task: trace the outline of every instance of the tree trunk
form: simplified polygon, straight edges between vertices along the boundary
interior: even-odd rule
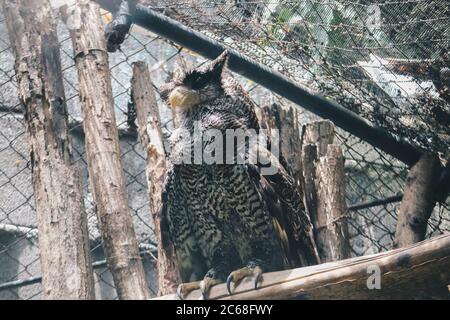
[[[65,100],[58,42],[54,20],[49,2],[45,0],[3,0],[3,6],[10,38],[16,60],[15,68],[19,89],[19,97],[25,109],[25,119],[30,141],[33,184],[39,233],[39,243],[43,290],[44,299],[94,299],[94,284],[90,256],[86,215],[79,169],[73,159],[71,143],[68,132],[67,109]]]
[[[438,156],[434,154],[424,154],[418,162],[410,169],[406,182],[403,199],[400,206],[394,244],[394,247],[402,247],[424,240],[428,221],[436,203],[436,199],[437,187],[441,170],[441,165]]]
[[[140,139],[142,145],[147,154],[147,168],[146,168],[150,208],[153,218],[155,235],[158,245],[158,273],[159,295],[163,295],[175,292],[178,284],[180,284],[181,280],[176,262],[177,261],[173,245],[165,234],[161,227],[161,218],[163,185],[165,180],[167,166],[158,107],[153,89],[149,70],[147,65],[143,62],[138,62],[133,65],[133,71],[132,90],[136,105],[138,128],[138,132]]]
[[[96,205],[99,224],[102,235],[104,250],[114,281],[117,292],[120,299],[146,299],[150,297],[142,262],[139,253],[132,218],[129,213],[127,193],[120,153],[118,134],[114,112],[109,65],[98,4],[87,0],[79,0],[77,4],[69,11],[66,6],[62,8],[62,14],[70,31],[73,44],[75,61],[78,72],[81,99],[84,116],[84,125],[86,152],[91,187]]]
[[[406,247],[373,255],[354,258],[307,267],[264,274],[264,279],[258,290],[254,290],[254,285],[250,278],[245,280],[237,287],[232,296],[228,295],[226,285],[222,284],[212,287],[210,294],[210,299],[218,299],[251,300],[262,299],[268,300],[277,299],[330,299],[345,300],[354,299],[358,300],[369,299],[448,299],[449,295],[447,287],[450,281],[450,234],[446,234]],[[201,295],[200,289],[188,294],[187,299],[199,299]],[[158,298],[169,300],[178,298],[175,294]]]
[[[347,209],[345,195],[345,184],[344,159],[341,147],[336,145],[330,144],[327,149],[327,154],[320,158],[316,171],[317,212],[317,219],[315,219],[314,228],[320,258],[322,262],[336,261],[348,258],[351,256],[346,215]]]
[[[344,259],[351,256],[346,216],[345,182],[344,161],[341,147],[333,145],[335,126],[330,120],[312,122],[304,126],[302,134],[302,153],[303,171],[304,201],[314,227],[314,234],[320,257],[322,262],[326,262]]]

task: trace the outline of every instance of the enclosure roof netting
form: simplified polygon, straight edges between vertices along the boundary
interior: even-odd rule
[[[337,0],[333,1],[233,0],[141,0],[143,4],[219,41],[267,66],[272,68],[312,90],[332,99],[395,135],[406,139],[411,143],[427,150],[440,152],[447,160],[450,155],[450,4],[449,0],[355,1]]]

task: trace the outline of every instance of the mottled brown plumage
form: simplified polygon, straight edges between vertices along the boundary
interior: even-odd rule
[[[179,163],[183,153],[199,142],[204,150],[213,147],[219,137],[208,135],[199,141],[196,137],[187,140],[182,137],[187,132],[193,134],[196,125],[203,130],[214,129],[225,139],[226,129],[260,130],[254,104],[238,83],[225,69],[228,57],[226,52],[209,64],[199,69],[189,69],[184,61],[179,61],[173,80],[161,88],[161,96],[170,106],[179,108],[180,126],[171,136],[171,157],[172,164],[169,170],[163,197],[164,205],[162,214],[163,225],[174,244],[183,282],[204,280],[198,284],[206,294],[210,285],[228,278],[228,283],[237,282],[244,276],[254,274],[256,278],[255,285],[259,281],[261,272],[279,270],[291,267],[317,263],[317,256],[312,235],[312,227],[292,178],[282,164],[266,149],[259,147],[278,169],[275,174],[261,175],[261,163],[229,164],[193,164]],[[229,273],[244,266],[248,266],[238,272]],[[186,292],[194,287],[186,286]],[[229,156],[224,148],[224,157]],[[231,156],[236,157],[235,151]]]

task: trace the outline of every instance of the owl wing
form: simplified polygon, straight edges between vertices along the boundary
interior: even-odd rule
[[[273,219],[274,226],[282,242],[285,251],[285,255],[291,262],[292,266],[304,266],[318,264],[320,260],[314,239],[312,224],[306,212],[300,195],[291,176],[286,169],[286,162],[281,155],[278,160],[265,146],[259,144],[252,146],[249,157],[262,156],[264,161],[253,161],[252,164],[247,165],[247,169],[268,208],[270,214]],[[206,127],[221,129],[241,129],[254,128],[259,129],[258,121],[255,113],[253,104],[243,95],[239,95],[245,98],[236,100],[232,108],[247,111],[245,117],[236,117],[237,110],[221,111],[216,114],[211,114],[210,121]],[[273,168],[274,174],[262,175],[262,169],[269,163]],[[206,147],[209,141],[204,141],[203,147]],[[270,140],[268,144],[270,149]]]
[[[268,167],[259,161],[254,164],[247,165],[249,173],[253,180],[267,206],[270,214],[272,216],[275,229],[282,241],[285,253],[291,262],[292,266],[304,266],[318,264],[320,260],[313,235],[313,228],[309,217],[306,213],[301,197],[295,185],[294,180],[289,174],[279,160],[275,158],[271,152],[264,147],[258,146],[260,156],[265,158],[263,163],[269,163],[273,167],[271,174],[262,175],[262,169]]]

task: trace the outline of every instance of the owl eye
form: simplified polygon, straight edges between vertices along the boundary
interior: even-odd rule
[[[192,80],[191,84],[191,88],[195,90],[198,90],[202,88],[206,85],[208,81],[207,77],[206,77],[199,75],[195,77]]]

